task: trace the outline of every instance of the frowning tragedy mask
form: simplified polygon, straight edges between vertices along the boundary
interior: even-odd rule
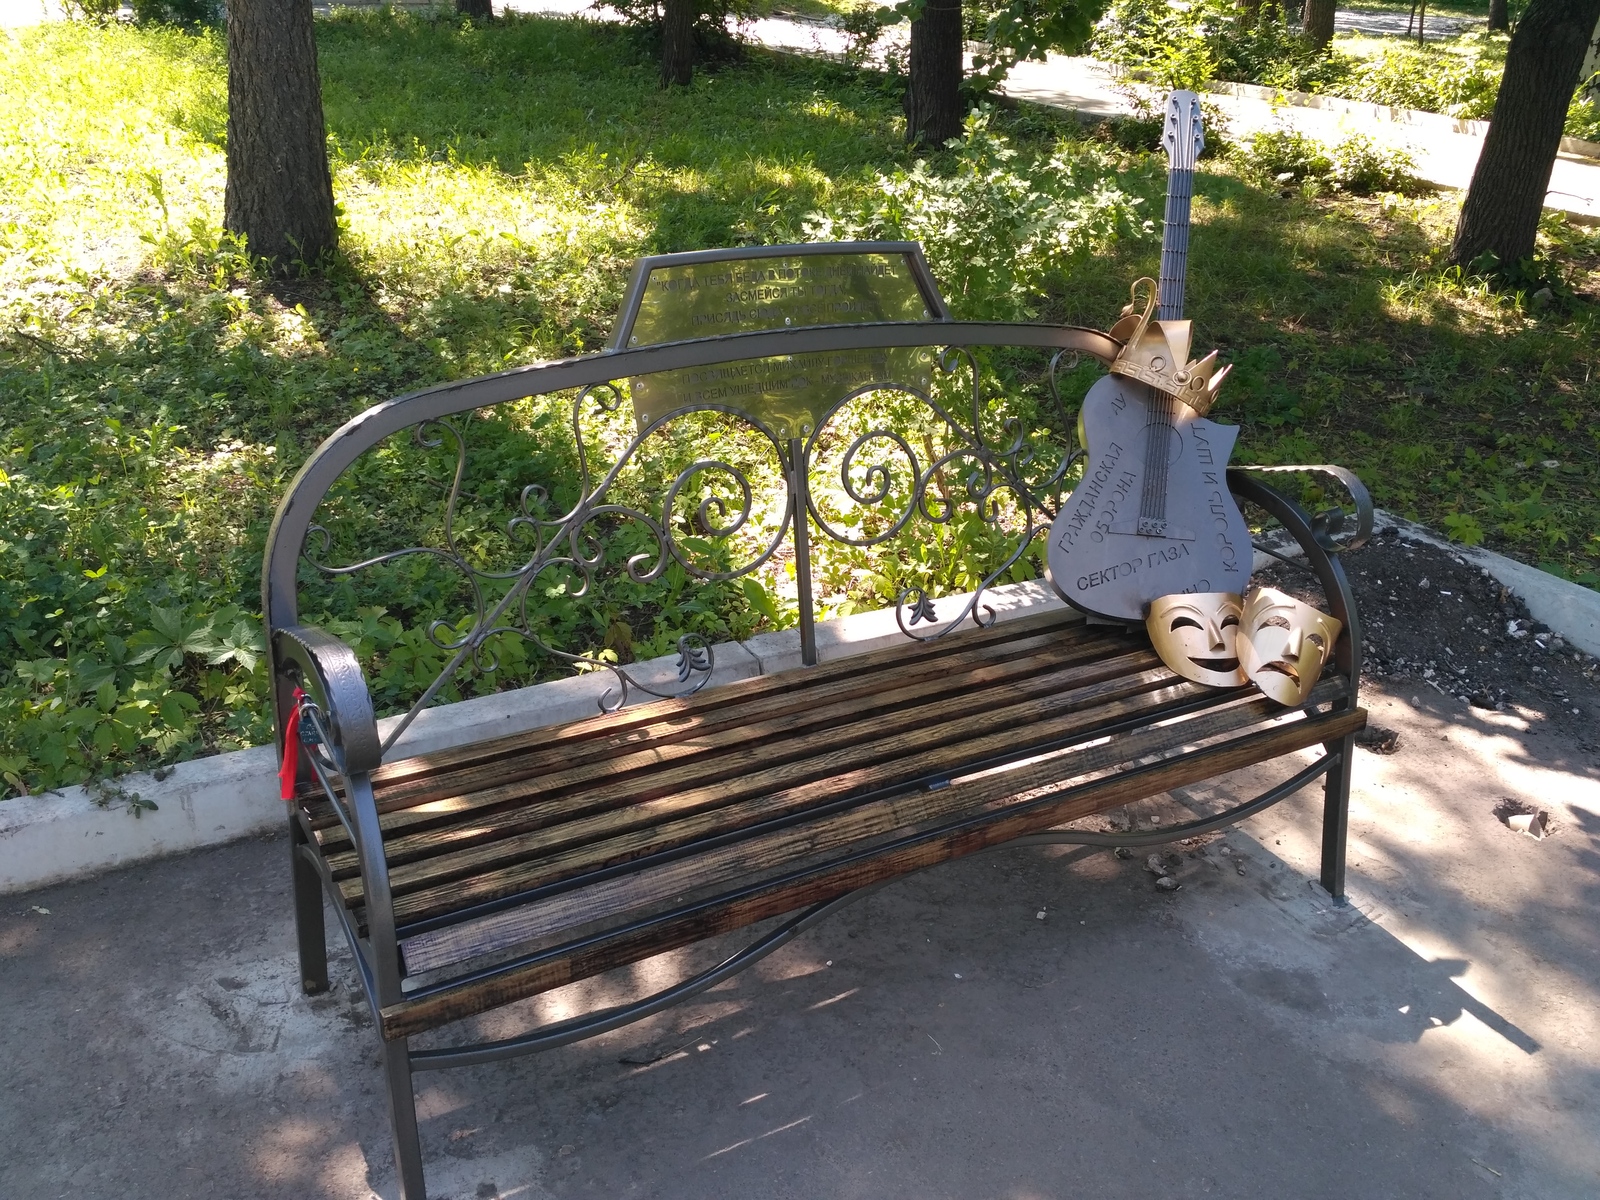
[[[1238,640],[1238,654],[1244,672],[1267,697],[1287,706],[1303,705],[1313,688],[1343,627],[1340,621],[1272,588],[1255,588],[1246,597]]]
[[[1241,597],[1235,593],[1174,594],[1157,598],[1151,604],[1146,623],[1153,645],[1165,664],[1180,676],[1209,686],[1230,687],[1242,685],[1246,680],[1235,644],[1241,621]]]

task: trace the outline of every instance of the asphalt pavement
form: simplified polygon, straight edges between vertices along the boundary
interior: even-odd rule
[[[1319,831],[1316,789],[1182,854],[1177,892],[1158,891],[1142,860],[1101,850],[998,849],[898,882],[820,926],[747,973],[642,1024],[531,1059],[418,1077],[422,1134],[433,1200],[599,1196],[681,1198],[1165,1197],[1593,1200],[1600,1185],[1600,760],[1530,710],[1476,711],[1427,689],[1365,693],[1375,721],[1400,733],[1396,754],[1359,753],[1350,839],[1351,904],[1336,907],[1315,884]],[[8,1082],[0,1103],[0,1195],[25,1200],[368,1200],[397,1194],[374,1036],[345,948],[335,947],[333,992],[307,999],[297,989],[285,842],[248,841],[2,900],[0,918],[0,1052]],[[496,1036],[672,981],[700,959],[685,951],[503,1011],[478,1023]],[[1493,813],[1508,798],[1548,810],[1554,831],[1541,842],[1510,830]],[[1172,823],[1207,796],[1193,789],[1133,811],[1142,827]]]

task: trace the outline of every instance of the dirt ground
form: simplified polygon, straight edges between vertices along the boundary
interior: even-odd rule
[[[1393,526],[1380,527],[1370,543],[1344,560],[1363,626],[1364,680],[1398,691],[1433,692],[1482,710],[1519,713],[1577,744],[1600,762],[1600,664],[1530,617],[1523,603],[1486,571],[1439,547],[1403,538]],[[1270,584],[1320,606],[1320,593],[1303,572],[1279,565],[1253,576],[1253,582]]]

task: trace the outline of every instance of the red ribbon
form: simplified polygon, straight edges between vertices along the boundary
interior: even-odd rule
[[[285,722],[283,751],[279,773],[281,798],[285,801],[292,801],[296,791],[300,745],[299,727],[300,723],[300,704],[304,696],[303,689],[296,687],[293,694],[293,704]]]

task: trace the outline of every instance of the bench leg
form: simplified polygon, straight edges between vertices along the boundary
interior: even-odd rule
[[[1345,899],[1345,874],[1351,766],[1354,753],[1354,736],[1350,735],[1336,741],[1323,744],[1325,751],[1336,756],[1336,761],[1326,774],[1320,883],[1335,901],[1343,903]]]
[[[402,1039],[384,1042],[384,1064],[401,1200],[427,1200],[407,1039]]]
[[[325,922],[321,881],[314,867],[306,859],[301,847],[305,844],[305,836],[297,820],[291,816],[290,846],[296,929],[303,992],[309,995],[323,992],[329,987]]]

